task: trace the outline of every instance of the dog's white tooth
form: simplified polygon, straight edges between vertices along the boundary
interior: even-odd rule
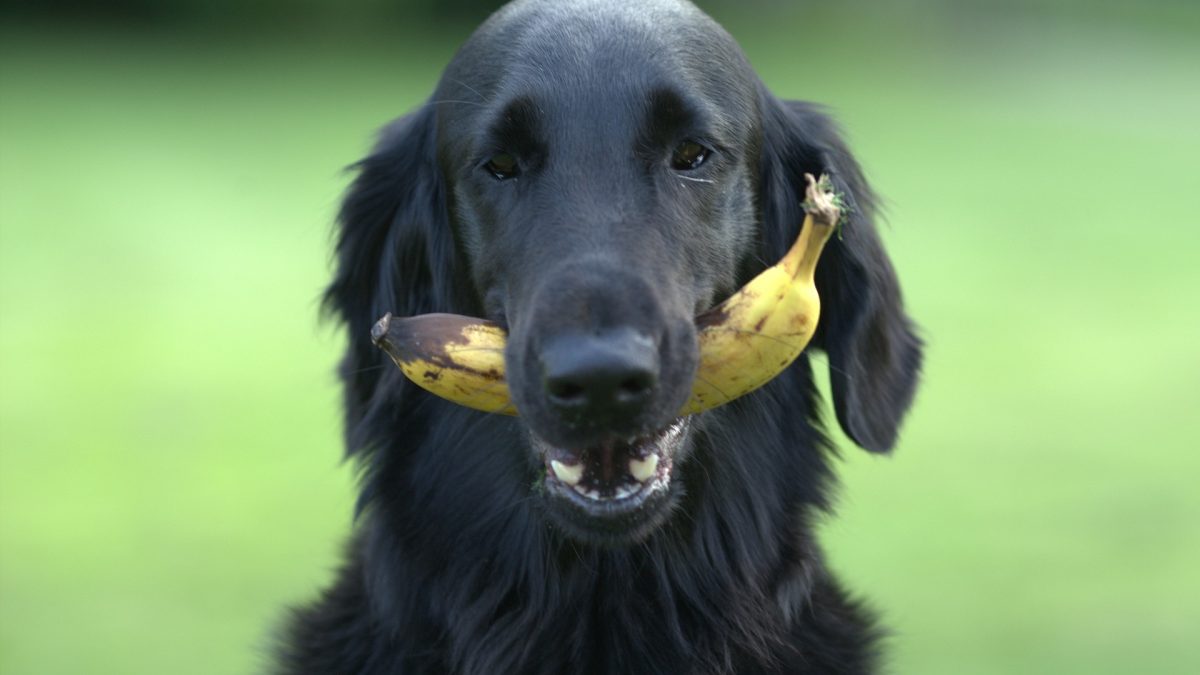
[[[615,498],[618,499],[624,499],[632,495],[636,491],[634,486],[623,485],[616,489]]]
[[[583,486],[578,484],[573,486],[574,490],[578,493],[583,496],[588,496],[588,490]]]
[[[559,480],[568,485],[575,486],[580,482],[583,474],[584,468],[582,464],[578,464],[573,466],[569,466],[557,460],[552,460],[550,463],[554,473]]]
[[[586,493],[587,497],[592,500],[597,500],[597,501],[601,499],[601,493],[597,490],[591,490]]]
[[[658,465],[658,454],[651,453],[643,459],[631,459],[629,462],[629,470],[631,475],[639,482],[644,482],[655,475]]]

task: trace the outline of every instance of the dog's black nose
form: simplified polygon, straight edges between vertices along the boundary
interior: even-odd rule
[[[652,339],[633,330],[620,330],[597,335],[560,336],[551,341],[541,352],[542,380],[546,399],[565,422],[577,428],[581,426],[620,433],[638,416],[652,399],[658,381],[659,367],[658,349]]]

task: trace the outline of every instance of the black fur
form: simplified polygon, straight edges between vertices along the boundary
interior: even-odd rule
[[[437,311],[490,316],[512,328],[509,370],[527,368],[547,339],[579,328],[567,302],[629,304],[607,323],[627,321],[663,335],[662,370],[695,368],[671,322],[712,304],[784,254],[803,218],[803,173],[828,173],[850,201],[848,223],[827,248],[817,272],[824,313],[813,345],[828,353],[837,418],[848,435],[867,450],[889,451],[916,385],[922,347],[902,306],[897,280],[874,227],[875,198],[831,121],[812,104],[777,101],[758,81],[729,37],[698,10],[676,1],[526,0],[503,9],[458,53],[429,105],[388,126],[371,156],[361,162],[340,216],[337,272],[327,295],[327,306],[350,330],[344,364],[346,448],[364,470],[357,523],[339,579],[316,603],[293,613],[276,661],[281,673],[656,674],[873,672],[878,633],[870,616],[843,591],[823,564],[811,525],[829,506],[831,447],[820,430],[817,396],[807,356],[758,392],[694,418],[661,521],[616,543],[563,528],[539,485],[544,471],[530,444],[530,433],[568,443],[589,443],[607,432],[565,424],[547,412],[512,418],[475,412],[440,400],[411,385],[369,340],[370,325],[383,314],[410,315]],[[675,181],[660,160],[682,133],[698,135],[717,147],[703,183]],[[483,175],[478,144],[519,154],[524,173],[508,184]],[[640,424],[649,428],[668,420],[677,395],[665,374]],[[585,273],[596,259],[597,271],[625,262],[607,294]],[[539,406],[537,382],[525,383],[529,407]],[[560,295],[545,291],[549,282],[570,287]],[[631,303],[633,288],[649,305]]]

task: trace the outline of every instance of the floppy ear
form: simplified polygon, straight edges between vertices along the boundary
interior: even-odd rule
[[[335,276],[324,297],[324,310],[346,324],[349,334],[347,350],[340,368],[345,392],[347,445],[351,452],[372,440],[356,436],[356,428],[370,426],[361,423],[384,407],[401,404],[410,387],[369,338],[371,326],[388,311],[400,316],[448,310],[454,298],[455,260],[453,240],[449,231],[444,184],[436,163],[436,136],[434,106],[426,106],[385,126],[371,155],[351,167],[358,173],[344,198],[338,219]]]
[[[837,417],[845,433],[864,449],[880,452],[893,448],[900,424],[913,399],[922,358],[922,343],[904,310],[897,276],[880,240],[874,222],[876,199],[832,120],[811,103],[781,101],[765,93],[762,172],[764,241],[768,261],[778,259],[791,243],[803,218],[804,174],[828,174],[847,203],[842,227],[828,244],[817,267],[816,281],[823,309],[813,343],[828,353],[832,394]]]

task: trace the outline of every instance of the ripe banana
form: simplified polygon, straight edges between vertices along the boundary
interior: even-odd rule
[[[751,392],[771,380],[793,362],[811,339],[819,318],[820,304],[813,277],[821,251],[841,217],[837,200],[824,175],[819,182],[807,174],[806,217],[797,240],[780,262],[759,274],[724,302],[696,317],[700,359],[690,398],[679,413],[684,416],[711,409]],[[516,415],[504,376],[505,330],[493,322],[450,314],[431,314],[402,318],[386,315],[372,327],[372,341],[385,351],[412,382],[441,397],[479,411]]]
[[[412,382],[441,397],[468,407],[488,412],[516,415],[516,410],[511,401],[505,377],[504,351],[507,333],[496,323],[458,315],[437,313],[397,319],[388,313],[372,327],[371,336],[375,344],[384,350]]]
[[[682,414],[695,414],[733,400],[767,383],[791,364],[811,339],[819,318],[820,302],[813,275],[820,255],[840,216],[834,195],[826,190],[826,177],[819,182],[807,174],[806,217],[797,240],[780,262],[762,272],[724,302],[697,317],[700,360],[690,398],[682,410]]]

